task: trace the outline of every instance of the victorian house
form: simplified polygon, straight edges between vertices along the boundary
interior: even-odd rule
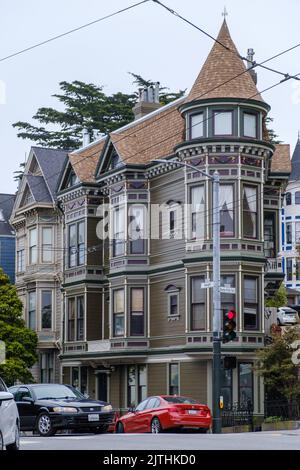
[[[18,190],[10,221],[16,233],[16,287],[24,309],[24,317],[27,325],[38,333],[38,361],[32,371],[36,381],[45,382],[51,382],[60,380],[60,365],[58,359],[58,355],[62,346],[61,339],[61,333],[63,318],[61,314],[62,310],[61,288],[63,260],[63,216],[56,199],[56,192],[57,184],[64,166],[67,154],[63,151],[36,147],[32,147],[25,167],[23,177]]]
[[[71,154],[59,184],[58,199],[64,218],[65,255],[62,287],[64,312],[61,360],[63,382],[72,383],[91,396],[110,401],[116,407],[125,408],[142,400],[148,395],[177,394],[187,395],[212,405],[212,289],[203,287],[204,280],[212,279],[212,182],[193,169],[176,165],[175,160],[189,163],[212,174],[217,169],[221,179],[221,284],[235,289],[221,297],[223,313],[233,308],[237,314],[237,340],[222,346],[222,355],[237,358],[234,368],[223,370],[223,394],[226,405],[252,403],[256,414],[263,413],[264,387],[252,368],[256,350],[264,345],[264,298],[275,292],[283,278],[281,261],[276,258],[280,248],[280,213],[282,194],[290,172],[289,145],[272,145],[265,124],[270,107],[257,90],[255,73],[247,70],[237,52],[225,20],[217,38],[227,49],[215,43],[188,95],[163,107],[159,106],[156,89],[143,90],[135,110],[136,120],[125,126]],[[134,227],[135,236],[131,236],[128,227]],[[158,163],[156,159],[167,159],[168,163]]]
[[[14,284],[15,280],[15,234],[9,222],[13,207],[15,198],[15,195],[9,194],[0,194],[0,268],[3,268],[4,273],[8,275],[12,284]]]

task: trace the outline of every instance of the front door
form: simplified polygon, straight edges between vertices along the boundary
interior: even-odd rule
[[[101,401],[107,402],[108,400],[108,375],[105,373],[99,373],[98,375],[97,373],[98,389],[98,394],[97,399]]]

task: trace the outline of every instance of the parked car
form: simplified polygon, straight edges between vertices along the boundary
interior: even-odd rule
[[[299,319],[300,317],[300,305],[290,305],[290,306],[293,310],[297,311]]]
[[[92,432],[96,434],[105,433],[113,420],[114,413],[110,404],[102,401],[98,401],[87,398],[75,388],[69,385],[55,384],[31,384],[11,387],[10,390],[14,395],[20,415],[20,426],[22,431],[37,431],[40,436],[52,436],[59,430],[64,430],[69,429],[84,432]]]
[[[13,394],[9,392],[3,380],[0,377],[0,451],[4,449],[5,446],[6,450],[19,450],[20,444],[19,417],[18,410],[14,398]]]
[[[199,403],[193,399],[181,396],[168,396],[167,395],[150,397],[141,402],[134,410],[132,407],[128,413],[119,418],[116,424],[116,433],[159,433],[167,429],[194,428],[203,432],[208,432],[212,424],[212,419],[210,409],[205,405]]]
[[[284,326],[285,325],[293,325],[297,323],[298,321],[298,312],[290,307],[279,307],[277,311],[277,321],[278,325]]]

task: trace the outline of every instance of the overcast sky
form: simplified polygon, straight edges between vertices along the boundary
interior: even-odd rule
[[[60,81],[82,80],[104,86],[106,93],[134,91],[128,71],[134,72],[158,81],[174,90],[191,87],[213,43],[210,39],[173,16],[153,2],[149,2],[134,9],[58,40],[0,63],[0,193],[10,193],[16,190],[13,174],[30,150],[31,141],[18,139],[11,123],[18,121],[29,121],[40,106],[57,106],[57,101],[50,96],[59,91],[58,85]],[[0,58],[65,31],[96,19],[135,2],[135,0],[60,0],[42,1],[34,0],[0,0]],[[227,20],[232,37],[240,53],[245,55],[248,47],[254,48],[256,62],[261,61],[300,42],[300,0],[251,0],[226,0]],[[273,127],[285,143],[290,143],[293,151],[300,126],[300,83],[291,80],[262,95],[272,108],[270,114],[274,119]],[[224,0],[165,0],[165,3],[213,35],[217,35],[223,19]],[[300,72],[300,47],[267,64],[286,73],[295,74]],[[280,75],[258,69],[258,89],[262,90],[280,80]]]

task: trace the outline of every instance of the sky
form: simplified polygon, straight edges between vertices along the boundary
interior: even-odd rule
[[[150,1],[129,11],[2,62],[1,58],[51,37],[89,22],[132,4],[138,0],[53,0],[47,2],[38,0],[0,0],[0,193],[14,193],[16,189],[13,174],[29,153],[32,142],[17,138],[17,130],[12,127],[13,123],[19,121],[33,122],[31,118],[40,106],[58,107],[56,99],[51,96],[59,91],[58,82],[79,80],[104,86],[104,91],[109,94],[121,91],[127,93],[136,90],[128,71],[136,73],[148,79],[159,81],[174,91],[191,87],[213,44],[212,40]],[[251,0],[209,0],[161,0],[166,4],[212,35],[216,37],[223,21],[224,1],[228,12],[227,21],[233,39],[240,53],[245,56],[249,46],[255,50],[255,61],[260,62],[300,42],[299,26],[300,0]],[[282,142],[290,144],[293,151],[300,128],[300,81],[291,80],[262,95],[271,106],[270,116],[275,119],[272,125]],[[300,73],[300,47],[266,64],[290,75]],[[258,68],[258,89],[262,90],[282,79],[279,75]]]

